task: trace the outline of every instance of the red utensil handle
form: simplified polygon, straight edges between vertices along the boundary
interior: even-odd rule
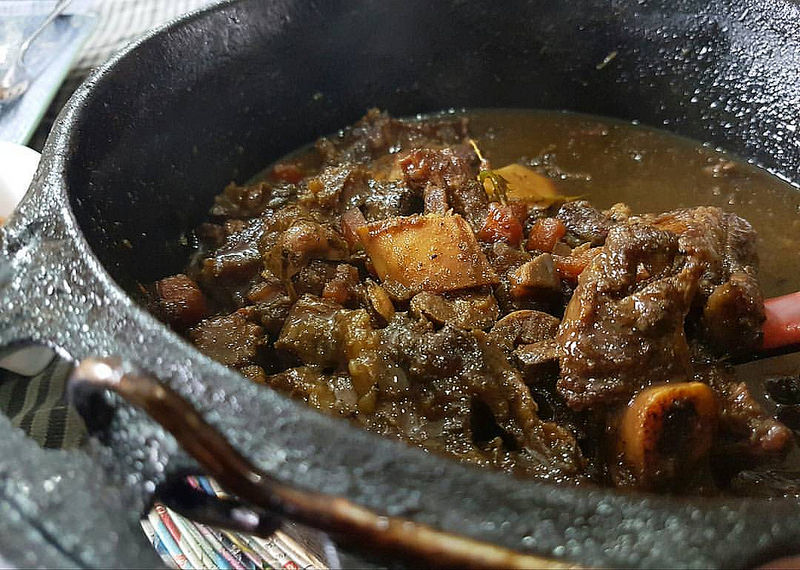
[[[773,349],[796,344],[800,344],[800,291],[790,294],[765,300],[766,321],[763,326],[763,349]]]

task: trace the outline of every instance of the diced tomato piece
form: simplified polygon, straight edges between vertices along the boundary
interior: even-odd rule
[[[304,177],[303,172],[297,164],[293,163],[278,163],[273,167],[272,176],[278,180],[293,184],[299,183]]]
[[[520,245],[523,235],[523,231],[522,226],[516,216],[512,207],[494,202],[490,203],[486,220],[476,236],[480,241],[492,243],[502,241],[515,247]]]
[[[526,246],[526,250],[537,250],[545,252],[552,252],[558,242],[566,233],[566,228],[562,221],[556,218],[543,218],[535,222],[531,228]]]
[[[587,250],[579,255],[561,256],[554,256],[554,264],[558,273],[563,279],[567,279],[575,282],[582,271],[587,267],[594,257],[602,251],[602,248],[598,247]]]

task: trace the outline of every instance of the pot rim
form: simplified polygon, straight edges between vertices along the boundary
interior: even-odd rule
[[[192,358],[217,373],[222,374],[222,366],[203,354],[141,307],[118,285],[97,257],[85,237],[73,210],[69,197],[68,165],[71,159],[70,150],[81,137],[79,126],[84,120],[91,121],[84,114],[86,101],[94,97],[100,84],[111,76],[119,63],[128,59],[144,44],[161,40],[177,27],[186,26],[212,13],[237,5],[243,5],[249,0],[223,0],[174,19],[152,30],[133,41],[93,72],[71,97],[60,113],[43,151],[43,156],[30,190],[18,211],[19,219],[14,216],[9,225],[17,228],[36,217],[37,195],[46,195],[57,202],[45,216],[60,217],[64,232],[85,260],[89,279],[97,281],[100,291],[112,298],[123,310],[123,314],[145,328],[153,329],[173,345],[181,346],[192,353]],[[602,506],[607,499],[621,501],[634,508],[638,505],[654,510],[706,513],[711,511],[757,514],[767,509],[797,514],[797,502],[790,499],[772,500],[753,498],[671,498],[650,494],[610,489],[593,489],[554,487],[549,483],[515,480],[510,475],[483,470],[478,474],[468,479],[492,482],[491,487],[518,490],[537,488],[540,499],[550,493],[553,504],[573,503],[588,512],[592,507]],[[443,472],[472,472],[473,468],[446,458],[436,458]],[[341,422],[341,429],[363,441],[362,429]],[[380,447],[391,449],[406,448],[404,444],[368,434],[381,440]],[[427,454],[414,448],[411,452],[421,459]],[[302,404],[291,402],[290,407],[305,408]],[[57,260],[51,256],[50,263],[57,266]],[[381,476],[388,481],[392,472]],[[62,345],[56,337],[55,344]]]

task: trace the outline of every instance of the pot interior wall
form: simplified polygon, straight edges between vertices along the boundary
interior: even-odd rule
[[[398,116],[460,107],[521,107],[572,110],[637,120],[717,144],[791,176],[800,162],[800,151],[792,113],[800,92],[800,36],[791,5],[699,2],[639,3],[517,1],[512,4],[413,1],[328,3],[244,0],[204,13],[144,42],[97,78],[74,133],[67,167],[69,198],[78,222],[91,246],[113,277],[127,290],[180,269],[188,256],[185,233],[203,219],[214,195],[232,180],[241,182],[284,153],[354,121],[370,106],[379,106]]]

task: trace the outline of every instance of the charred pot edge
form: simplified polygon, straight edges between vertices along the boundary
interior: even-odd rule
[[[150,376],[118,358],[85,358],[75,369],[69,380],[70,395],[77,397],[89,390],[112,390],[129,403],[142,409],[175,437],[179,444],[226,490],[244,501],[266,509],[276,515],[334,534],[354,543],[367,544],[385,553],[421,561],[430,566],[470,568],[581,568],[574,564],[519,552],[435,529],[429,526],[398,517],[383,516],[342,498],[294,488],[279,482],[258,469],[244,457],[179,394]]]

